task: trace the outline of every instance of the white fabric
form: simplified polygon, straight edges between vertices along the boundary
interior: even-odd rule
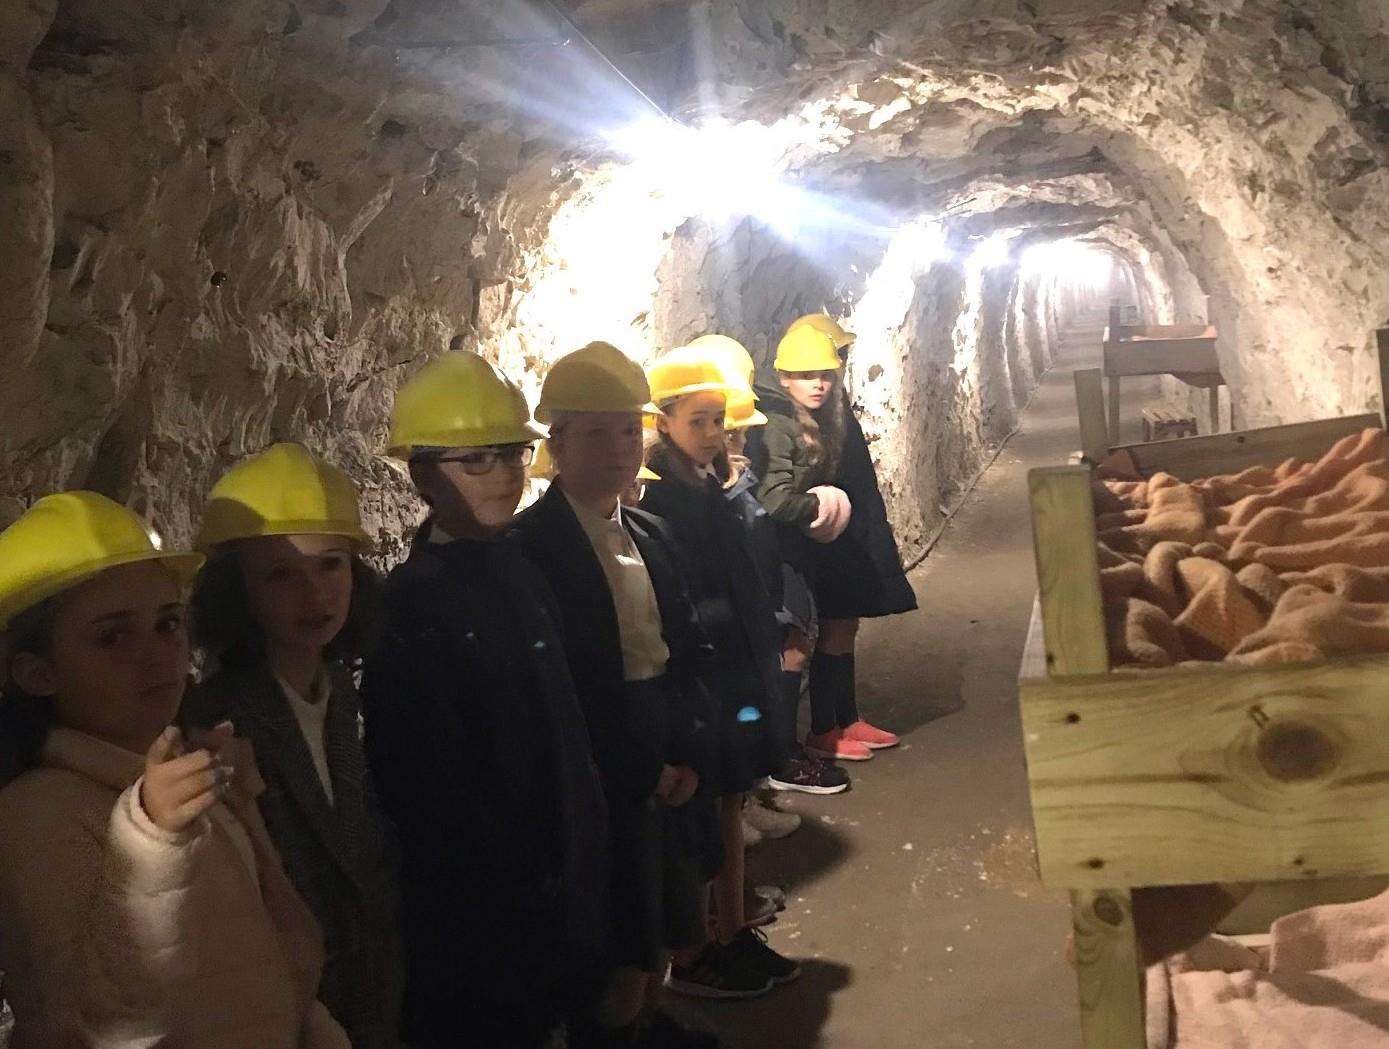
[[[831,486],[816,486],[808,489],[808,493],[816,496],[818,504],[818,512],[815,521],[805,528],[806,534],[817,542],[826,544],[834,541],[842,534],[849,522],[852,510],[847,494],[839,488]]]
[[[620,505],[615,504],[613,513],[606,517],[585,507],[564,493],[590,542],[607,578],[617,616],[624,664],[624,678],[628,681],[648,680],[664,674],[669,657],[669,650],[663,638],[659,608],[649,573],[633,540],[622,523]]]
[[[325,743],[325,728],[329,694],[330,689],[327,674],[320,671],[311,685],[311,698],[306,700],[279,674],[274,675],[294,714],[307,745],[320,781],[330,804],[335,802]]]

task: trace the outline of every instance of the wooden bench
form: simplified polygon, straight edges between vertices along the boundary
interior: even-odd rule
[[[1145,442],[1197,435],[1196,418],[1189,413],[1169,408],[1155,407],[1145,407],[1142,411],[1143,433]]]
[[[1251,668],[1214,662],[1209,669],[1171,668],[1111,674],[1100,585],[1091,470],[1087,465],[1033,469],[1028,476],[1039,591],[1019,674],[1020,710],[1039,869],[1046,887],[1070,891],[1084,1049],[1145,1049],[1143,977],[1132,915],[1132,892],[1135,888],[1240,882],[1261,882],[1265,909],[1258,922],[1310,905],[1367,895],[1384,882],[1356,880],[1389,873],[1389,707],[1384,697],[1389,655],[1348,656],[1311,664]],[[1335,419],[1126,446],[1143,475],[1165,471],[1185,480],[1323,454],[1339,439],[1386,422],[1383,411]],[[1381,404],[1389,403],[1389,334],[1378,333]]]
[[[1215,328],[1201,324],[1159,325],[1133,325],[1121,323],[1122,307],[1116,303],[1110,306],[1109,324],[1105,330],[1103,344],[1103,374],[1108,380],[1108,439],[1113,445],[1120,441],[1120,403],[1121,381],[1124,376],[1171,375],[1190,386],[1208,389],[1213,433],[1220,430],[1219,386],[1224,385],[1216,350],[1217,333]]]

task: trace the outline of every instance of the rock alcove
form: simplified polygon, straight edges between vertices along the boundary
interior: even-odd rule
[[[382,557],[391,559],[416,518],[398,467],[381,456],[392,391],[422,362],[452,347],[487,354],[534,391],[553,358],[597,337],[644,358],[710,329],[735,335],[759,355],[793,316],[823,307],[847,317],[859,337],[847,379],[873,447],[902,550],[911,560],[1013,424],[1068,320],[1118,294],[1155,324],[1209,320],[1221,329],[1220,356],[1238,423],[1251,426],[1363,409],[1374,404],[1369,334],[1389,316],[1389,12],[1376,0],[988,0],[984,3],[817,0],[547,3],[513,0],[0,0],[0,524],[58,487],[89,486],[136,506],[175,541],[187,539],[204,492],[229,463],[278,439],[304,439],[361,481]],[[658,149],[626,127],[655,113],[636,88],[692,129],[721,121],[722,132]],[[767,185],[739,181],[754,160],[772,174]]]

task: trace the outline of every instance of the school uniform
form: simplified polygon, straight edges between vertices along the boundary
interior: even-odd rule
[[[406,1037],[424,1047],[468,1044],[528,1047],[543,1043],[602,973],[607,955],[606,815],[558,629],[560,613],[540,574],[510,542],[451,539],[425,523],[406,560],[387,578],[384,636],[365,669],[366,754],[387,815],[399,839],[407,973]]]
[[[853,511],[844,533],[819,551],[814,594],[822,617],[833,620],[886,616],[915,610],[919,605],[906,575],[885,508],[865,436],[846,395],[844,409],[844,443],[832,484],[847,493]]]
[[[710,471],[693,482],[689,466],[678,462],[668,447],[656,446],[649,463],[662,479],[648,482],[640,506],[668,522],[682,554],[688,584],[703,631],[713,644],[715,658],[705,663],[703,677],[717,707],[718,759],[710,789],[716,795],[743,794],[783,764],[782,733],[774,730],[780,704],[778,700],[781,639],[773,603],[751,551],[749,537],[717,478]]]
[[[810,635],[815,630],[816,612],[813,595],[801,577],[789,570],[782,557],[778,526],[756,496],[761,480],[745,459],[736,477],[722,492],[743,526],[758,573],[776,610],[777,623],[784,629],[793,628]]]
[[[514,533],[531,560],[541,569],[559,604],[570,668],[587,723],[610,814],[615,962],[655,972],[665,950],[697,945],[703,938],[700,882],[711,876],[723,862],[713,808],[706,789],[680,809],[666,809],[653,796],[664,765],[690,765],[704,777],[710,770],[712,711],[696,671],[708,648],[680,575],[679,558],[664,523],[643,511],[619,506],[609,518],[570,500],[560,478],[538,502],[516,518]]]
[[[266,788],[257,800],[262,817],[293,884],[318,919],[325,936],[325,962],[319,997],[347,1031],[355,1049],[391,1049],[400,1045],[400,997],[402,980],[395,871],[362,752],[360,701],[348,670],[339,663],[328,664],[314,683],[314,696],[301,697],[263,665],[226,667],[185,696],[179,719],[186,728],[206,728],[231,719],[238,735],[250,740]]]

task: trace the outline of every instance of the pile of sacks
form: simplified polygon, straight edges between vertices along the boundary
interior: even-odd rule
[[[1112,667],[1150,668],[1216,661],[1255,665],[1317,660],[1337,653],[1389,651],[1389,448],[1384,430],[1375,428],[1343,439],[1316,462],[1290,460],[1275,468],[1260,467],[1186,483],[1164,473],[1139,481],[1130,461],[1110,460],[1097,471],[1095,498],[1102,586]]]

